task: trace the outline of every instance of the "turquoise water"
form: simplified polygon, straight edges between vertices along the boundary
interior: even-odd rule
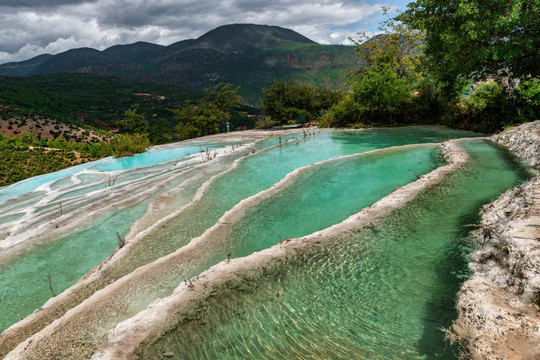
[[[425,174],[442,164],[439,147],[434,146],[395,151],[385,151],[375,154],[369,154],[359,158],[349,158],[307,169],[297,180],[254,208],[246,208],[244,216],[227,231],[218,231],[173,260],[162,264],[161,268],[154,274],[144,276],[149,283],[138,284],[131,297],[131,302],[138,304],[131,307],[132,314],[143,309],[152,301],[159,297],[169,295],[182,281],[195,276],[224,259],[227,253],[232,253],[233,257],[247,255],[253,252],[270,247],[287,237],[307,235],[340,222],[388,194],[396,188],[416,179],[417,175]],[[132,253],[121,266],[129,262],[131,266]]]
[[[99,219],[86,228],[77,231],[59,240],[46,245],[39,246],[33,251],[11,260],[8,264],[2,264],[0,276],[0,332],[22,318],[30,314],[52,296],[48,282],[48,274],[51,278],[54,291],[57,295],[72,285],[81,277],[115,250],[117,246],[117,233],[123,237],[132,223],[146,211],[146,202],[136,206],[120,209]]]
[[[368,151],[384,147],[415,143],[442,141],[452,137],[469,136],[474,134],[433,127],[403,128],[339,132],[325,131],[315,136],[287,142],[280,146],[265,151],[264,147],[279,143],[279,139],[271,138],[257,144],[257,151],[240,162],[238,167],[215,180],[201,200],[148,236],[130,250],[125,261],[111,268],[107,283],[134,270],[138,267],[174,251],[215,223],[220,216],[242,199],[266,189],[296,168],[338,156]],[[51,296],[46,276],[51,275],[54,289],[57,294],[72,284],[81,276],[111,253],[117,245],[116,231],[123,235],[135,220],[143,214],[147,203],[126,209],[118,209],[92,225],[46,246],[37,248],[27,256],[18,258],[8,264],[3,264],[0,276],[0,313],[7,311],[11,314],[1,319],[0,329],[4,328],[31,312]],[[90,180],[88,188],[81,188],[61,197],[64,202],[74,196],[78,196],[97,189],[103,185],[92,185]],[[147,167],[132,173],[126,172],[125,176],[138,181]],[[138,162],[125,161],[124,166],[139,166]],[[21,283],[31,284],[22,291],[17,289]],[[292,235],[279,233],[275,240]],[[299,135],[290,135],[282,138],[283,142]],[[417,174],[413,170],[407,174],[413,179]],[[148,182],[154,181],[149,177]]]
[[[229,209],[242,200],[268,188],[295,169],[328,159],[388,147],[419,143],[441,142],[450,138],[459,137],[478,136],[472,132],[451,130],[440,127],[405,127],[403,128],[373,129],[357,131],[323,131],[314,136],[287,142],[281,146],[259,151],[243,159],[234,170],[214,180],[201,199],[181,214],[165,223],[161,228],[148,235],[141,243],[134,248],[128,264],[123,264],[122,274],[132,271],[134,266],[140,266],[176,250],[201,234],[210,227]],[[279,143],[276,138],[266,140],[267,145]],[[171,231],[171,229],[182,229],[182,231]],[[299,135],[289,135],[290,138]]]
[[[231,144],[213,143],[202,143],[198,145],[189,146],[173,147],[162,149],[151,149],[144,153],[138,154],[128,157],[111,159],[96,166],[92,166],[92,170],[109,171],[123,170],[144,167],[175,160],[183,158],[187,156],[199,153],[201,151],[218,149]]]
[[[455,297],[461,283],[468,275],[467,264],[473,241],[467,237],[471,225],[478,222],[478,212],[481,205],[495,198],[506,189],[525,180],[529,176],[507,152],[485,141],[471,141],[465,145],[472,159],[467,165],[372,227],[340,238],[335,237],[323,246],[314,246],[309,251],[290,256],[274,266],[261,269],[260,275],[254,278],[244,277],[241,283],[214,292],[208,301],[203,301],[194,316],[184,321],[153,344],[140,351],[141,358],[150,359],[166,354],[172,359],[428,359],[457,359],[459,350],[446,343],[441,329],[449,326],[455,317]],[[259,234],[266,230],[261,226]]]
[[[301,231],[303,236],[324,227],[339,222],[409,181],[415,180],[416,176],[430,171],[441,164],[440,148],[437,145],[398,150],[383,150],[378,153],[338,160],[334,162],[306,169],[299,181],[283,188],[275,198],[283,206],[285,199],[296,204],[289,213],[281,211],[281,206],[270,206],[266,220],[272,219],[284,229],[291,233]],[[127,319],[146,307],[151,301],[170,294],[182,280],[187,279],[224,258],[225,254],[217,245],[224,240],[219,233],[217,237],[211,238],[204,243],[197,245],[191,253],[184,257],[160,261],[160,266],[142,271],[124,287],[109,295],[106,301],[96,302],[91,309],[78,314],[77,324],[85,333],[84,338],[86,344],[96,343],[100,341],[105,332],[119,321]],[[236,247],[235,253],[252,251],[251,245],[239,239],[234,232],[228,240]],[[268,247],[282,240],[276,235],[267,234],[264,242],[262,236],[257,237],[257,249]],[[248,224],[252,229],[262,222],[251,222],[252,218],[248,216],[238,224]],[[327,205],[329,209],[339,208],[339,211],[311,208],[322,204]],[[299,230],[296,225],[310,219]],[[351,190],[355,195],[346,194],[343,189]],[[70,336],[59,331],[58,337]],[[306,183],[313,184],[311,188],[305,189]],[[330,182],[328,174],[335,174]],[[269,207],[266,201],[261,207]]]
[[[147,152],[135,155],[130,157],[118,158],[111,157],[87,163],[61,170],[56,172],[30,178],[8,186],[0,188],[0,202],[10,199],[35,190],[39,187],[47,183],[64,178],[67,178],[63,185],[67,185],[69,177],[79,173],[86,169],[105,171],[113,171],[124,170],[155,165],[161,163],[180,159],[206,149],[216,149],[229,144],[214,143],[210,142],[187,146],[172,147],[164,149],[151,149]]]
[[[308,169],[292,184],[282,189],[253,208],[246,209],[242,218],[232,225],[226,234],[220,234],[222,246],[218,246],[218,239],[210,239],[206,247],[215,254],[206,256],[209,260],[200,259],[199,264],[192,273],[193,276],[205,270],[223,259],[225,254],[229,254],[233,257],[243,257],[260,250],[268,248],[283,240],[305,236],[343,221],[350,216],[371,205],[397,188],[414,181],[421,176],[443,165],[440,148],[435,146],[383,151],[359,157],[341,159]]]
[[[30,178],[0,189],[0,202],[4,201],[35,190],[39,187],[45,184],[58,179],[76,174],[95,164],[97,162],[92,162],[61,170],[57,172],[51,173]],[[105,161],[104,159],[96,161],[99,163]]]

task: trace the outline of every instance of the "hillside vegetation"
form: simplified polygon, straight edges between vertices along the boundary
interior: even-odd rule
[[[0,135],[0,187],[23,180],[27,178],[52,172],[87,162],[92,161],[111,154],[110,148],[104,149],[102,143],[95,145],[82,145],[74,143],[68,143],[62,138],[52,141],[39,140],[34,136],[28,133],[24,133],[20,138],[11,138]]]
[[[222,82],[240,86],[239,94],[245,104],[260,106],[259,99],[262,95],[262,88],[271,86],[274,79],[299,80],[313,85],[331,88],[338,88],[342,86],[344,77],[355,65],[355,51],[353,46],[321,45],[291,30],[275,26],[245,24],[223,25],[194,40],[187,40],[164,46],[141,42],[127,45],[118,45],[102,51],[87,48],[75,49],[52,56],[43,55],[27,61],[0,65],[0,75],[15,76],[23,76],[65,73],[84,73],[107,76],[113,76],[140,81],[179,85],[192,90],[200,91]]]

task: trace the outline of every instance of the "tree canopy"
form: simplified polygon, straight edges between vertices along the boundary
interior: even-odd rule
[[[425,44],[426,61],[439,77],[450,79],[462,77],[478,80],[491,76],[511,76],[517,78],[538,77],[540,60],[540,0],[458,0],[454,1],[440,0],[416,0],[408,5],[408,9],[397,18],[403,22],[426,33]]]
[[[353,77],[361,77],[365,75],[371,67],[383,64],[393,69],[399,79],[404,79],[410,82],[414,81],[418,74],[423,53],[422,51],[423,47],[424,33],[410,27],[406,24],[392,19],[388,19],[377,29],[383,33],[379,35],[372,37],[365,33],[359,33],[359,40],[351,39],[356,46],[358,57],[362,65],[357,71],[353,73]],[[388,9],[383,6],[383,13],[386,14]]]
[[[148,123],[143,114],[137,112],[138,104],[133,104],[129,109],[124,112],[124,118],[118,121],[117,123],[125,128],[129,131],[133,133],[140,134],[148,134]]]
[[[323,111],[328,109],[342,97],[339,92],[317,87],[303,83],[286,82],[282,80],[280,81],[274,81],[273,87],[264,89],[263,90],[265,97],[262,101],[265,113],[269,115],[274,125],[287,125],[309,121],[321,115]]]
[[[226,84],[220,83],[212,88],[204,90],[204,96],[196,103],[192,103],[186,102],[182,108],[174,110],[175,118],[180,121],[175,128],[177,135],[182,138],[191,138],[218,133],[220,124],[229,120],[234,109],[240,105],[240,98],[238,94],[239,87],[233,88],[231,84]]]

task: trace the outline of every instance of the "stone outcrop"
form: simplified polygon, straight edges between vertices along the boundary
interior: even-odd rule
[[[540,173],[527,183],[507,191],[497,200],[483,207],[481,227],[476,233],[478,248],[471,256],[470,268],[474,271],[473,276],[464,283],[459,294],[458,309],[460,315],[450,331],[450,337],[458,339],[464,343],[473,359],[540,359]],[[536,167],[540,166],[540,121],[507,130],[494,136],[494,140],[505,145],[526,162]]]
[[[518,156],[533,167],[540,168],[540,120],[537,121],[523,124],[519,126],[508,129],[492,137],[493,140],[506,146]]]

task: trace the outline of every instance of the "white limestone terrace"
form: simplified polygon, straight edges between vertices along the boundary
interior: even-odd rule
[[[109,209],[132,206],[145,198],[158,193],[159,209],[151,209],[152,217],[143,216],[125,237],[127,245],[113,254],[98,267],[94,268],[76,284],[62,293],[50,299],[46,304],[23,320],[3,332],[0,336],[0,349],[4,351],[11,348],[51,322],[92,293],[108,280],[91,276],[104,265],[112,262],[123,254],[135,240],[131,239],[149,227],[154,226],[157,217],[167,218],[172,210],[181,211],[182,207],[191,202],[193,194],[179,196],[187,187],[198,188],[197,184],[208,175],[206,170],[210,162],[216,168],[215,173],[222,173],[231,167],[228,161],[222,161],[228,157],[234,158],[250,152],[257,141],[271,136],[292,134],[296,131],[269,132],[265,131],[245,131],[240,134],[222,134],[206,137],[205,141],[223,142],[241,142],[245,145],[226,146],[220,149],[212,150],[212,158],[218,158],[217,162],[204,161],[199,152],[190,156],[181,164],[177,164],[173,161],[159,166],[155,171],[144,175],[139,179],[113,184],[103,189],[81,195],[63,202],[61,208],[57,204],[37,216],[31,221],[16,221],[0,226],[0,234],[4,237],[1,241],[0,258],[7,259],[25,249],[28,244],[45,242],[71,232],[98,217]],[[91,287],[87,292],[84,288],[89,282]],[[167,148],[175,145],[164,145],[159,148]],[[20,231],[12,231],[17,225]],[[189,144],[196,141],[188,141],[182,144]],[[54,198],[49,193],[48,200]],[[37,202],[44,200],[38,196]],[[100,272],[107,277],[106,271]],[[18,204],[13,207],[22,206]]]
[[[242,277],[254,275],[259,269],[279,262],[287,256],[307,247],[320,246],[351,231],[357,230],[373,222],[405,204],[427,188],[439,182],[443,177],[459,168],[468,159],[468,155],[456,140],[444,144],[444,153],[448,163],[415,181],[396,190],[373,205],[350,217],[343,222],[305,237],[284,241],[268,249],[257,252],[245,257],[219,263],[195,278],[183,283],[169,296],[156,301],[133,317],[117,325],[108,333],[106,341],[101,344],[93,359],[130,359],[141,344],[146,343],[158,337],[172,327],[184,317],[188,317],[197,310],[195,304],[210,296],[225,283],[229,284],[241,281]],[[227,224],[245,211],[245,207],[259,202],[263,198],[269,196],[294,178],[295,174],[289,174],[287,178],[270,189],[240,203],[224,215],[217,224],[198,239],[194,239],[188,246],[195,246],[206,237],[212,238],[213,233],[220,233]],[[20,344],[11,356],[18,356],[24,354],[25,344]],[[56,330],[51,326],[41,335],[45,337]],[[108,297],[107,288],[99,297]],[[148,266],[160,266],[156,263]],[[81,306],[92,306],[85,303]],[[296,173],[303,171],[299,169]]]

